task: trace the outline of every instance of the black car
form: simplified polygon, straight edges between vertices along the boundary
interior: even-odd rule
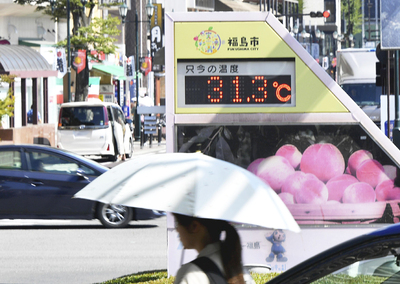
[[[162,215],[154,211],[145,209],[133,208],[112,204],[107,204],[81,199],[72,198],[75,194],[90,182],[109,169],[94,161],[85,158],[71,152],[41,145],[0,145],[0,219],[98,219],[105,227],[114,228],[126,227],[131,220],[144,220],[156,218]]]
[[[400,283],[400,223],[386,226],[369,233],[344,242],[312,257],[284,272],[266,283],[270,284],[281,284],[285,283],[290,284],[325,283],[376,283],[394,284]]]

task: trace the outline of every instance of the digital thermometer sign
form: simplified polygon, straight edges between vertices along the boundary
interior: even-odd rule
[[[208,61],[198,60],[194,61],[180,60],[177,65],[177,99],[178,107],[188,108],[199,107],[211,108],[216,107],[264,107],[268,106],[273,107],[295,107],[295,63],[293,59],[261,60],[251,60],[222,60]]]
[[[238,75],[236,76],[189,76],[185,77],[185,102],[187,105],[200,104],[228,104],[242,105],[251,104],[261,105],[270,104],[290,104],[292,96],[291,93],[291,76],[286,75],[278,76],[256,75],[250,76]]]

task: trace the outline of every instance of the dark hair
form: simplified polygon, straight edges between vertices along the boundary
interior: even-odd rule
[[[224,270],[228,283],[244,283],[243,275],[240,237],[234,227],[226,221],[221,220],[198,218],[179,214],[173,213],[177,222],[184,227],[187,227],[195,220],[206,227],[210,235],[211,241],[214,242],[220,241],[221,247],[221,256]],[[221,241],[221,232],[225,230],[225,239]]]

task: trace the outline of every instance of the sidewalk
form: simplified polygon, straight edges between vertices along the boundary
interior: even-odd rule
[[[152,142],[152,144],[150,148],[149,142],[146,142],[141,149],[140,145],[140,141],[134,141],[134,151],[133,156],[143,155],[152,154],[166,153],[166,143],[165,139],[162,139],[162,140],[159,147],[158,142],[155,138]]]
[[[162,139],[162,140],[159,147],[158,145],[158,141],[157,140],[153,140],[152,146],[150,147],[148,142],[144,144],[142,148],[140,146],[140,141],[134,141],[134,148],[133,157],[135,157],[145,155],[159,154],[166,153],[166,143],[165,139]],[[123,161],[119,160],[115,162],[107,162],[101,163],[105,166],[109,168],[113,168],[119,164],[125,162]],[[126,159],[129,160],[131,159]]]

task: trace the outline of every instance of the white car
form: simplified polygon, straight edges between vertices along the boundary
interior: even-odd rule
[[[114,103],[107,103],[99,101],[100,102],[74,102],[62,104],[60,109],[57,136],[57,147],[61,149],[66,149],[78,154],[85,156],[100,156],[113,161],[117,160],[118,156],[124,154],[127,158],[131,157],[133,153],[133,140],[131,124],[126,118],[120,106]]]

